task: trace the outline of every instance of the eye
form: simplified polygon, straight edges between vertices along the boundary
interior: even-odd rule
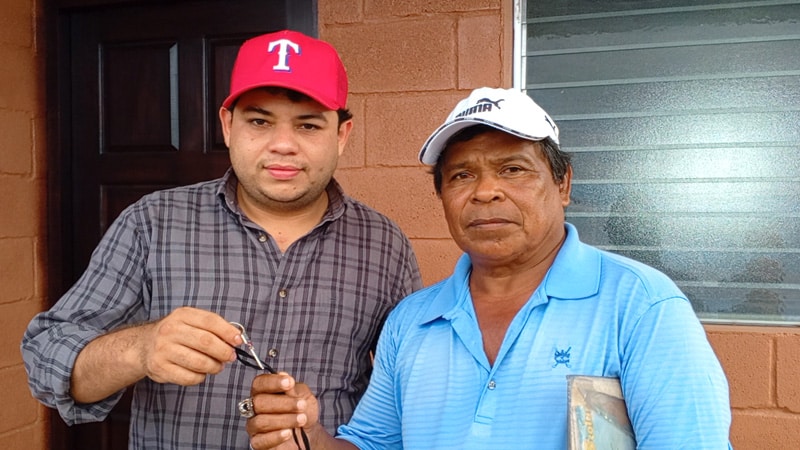
[[[523,167],[517,166],[508,166],[503,168],[502,167],[501,173],[503,174],[514,175],[522,173],[525,169]]]
[[[313,123],[303,123],[299,125],[300,129],[309,131],[321,129],[322,128],[318,125]]]
[[[465,171],[459,171],[461,172],[456,172],[451,175],[449,179],[452,181],[464,180],[470,178],[471,176],[469,172]]]
[[[260,118],[254,118],[249,121],[252,125],[254,125],[260,127],[266,126],[268,122],[264,119]]]

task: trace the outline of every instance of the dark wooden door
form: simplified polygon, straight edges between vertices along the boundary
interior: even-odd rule
[[[230,164],[218,125],[217,111],[227,92],[230,72],[239,45],[248,37],[286,27],[316,35],[316,8],[313,0],[209,0],[173,1],[61,0],[53,11],[50,62],[50,91],[50,200],[48,205],[50,228],[50,297],[54,302],[80,276],[103,232],[124,207],[153,190],[207,180],[222,175]],[[105,422],[66,427],[54,411],[52,443],[53,449],[127,449],[130,399],[127,395]]]

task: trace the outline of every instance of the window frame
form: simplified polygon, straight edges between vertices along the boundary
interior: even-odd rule
[[[514,88],[527,92],[526,86],[528,70],[526,63],[528,30],[527,17],[527,5],[532,3],[536,0],[514,0],[514,11],[513,36],[514,34],[513,51],[512,84]],[[788,315],[787,320],[777,320],[773,318],[764,318],[755,313],[749,312],[736,317],[713,317],[713,315],[706,315],[701,312],[697,314],[703,323],[712,324],[727,324],[771,326],[785,326],[794,327],[800,325],[800,316]],[[558,114],[554,114],[555,121],[559,120]],[[790,301],[795,302],[800,301],[793,297]],[[567,209],[567,220],[571,217]],[[574,178],[580,178],[579,172]],[[569,148],[564,149],[569,152]],[[796,283],[788,283],[793,285]],[[604,248],[598,245],[597,247]]]

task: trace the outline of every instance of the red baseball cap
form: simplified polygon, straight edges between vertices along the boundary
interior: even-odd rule
[[[305,94],[331,110],[346,109],[348,82],[345,68],[335,49],[328,43],[291,30],[285,30],[263,35],[247,40],[240,48],[234,65],[231,77],[230,93],[221,106],[228,108],[241,94],[257,87],[272,86],[287,88]]]

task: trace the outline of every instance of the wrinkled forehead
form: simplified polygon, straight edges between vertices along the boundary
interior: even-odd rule
[[[542,141],[535,141],[521,138],[512,134],[486,126],[479,125],[467,128],[452,137],[445,145],[439,159],[440,163],[452,163],[453,159],[467,159],[489,161],[502,161],[512,159],[544,159]]]

